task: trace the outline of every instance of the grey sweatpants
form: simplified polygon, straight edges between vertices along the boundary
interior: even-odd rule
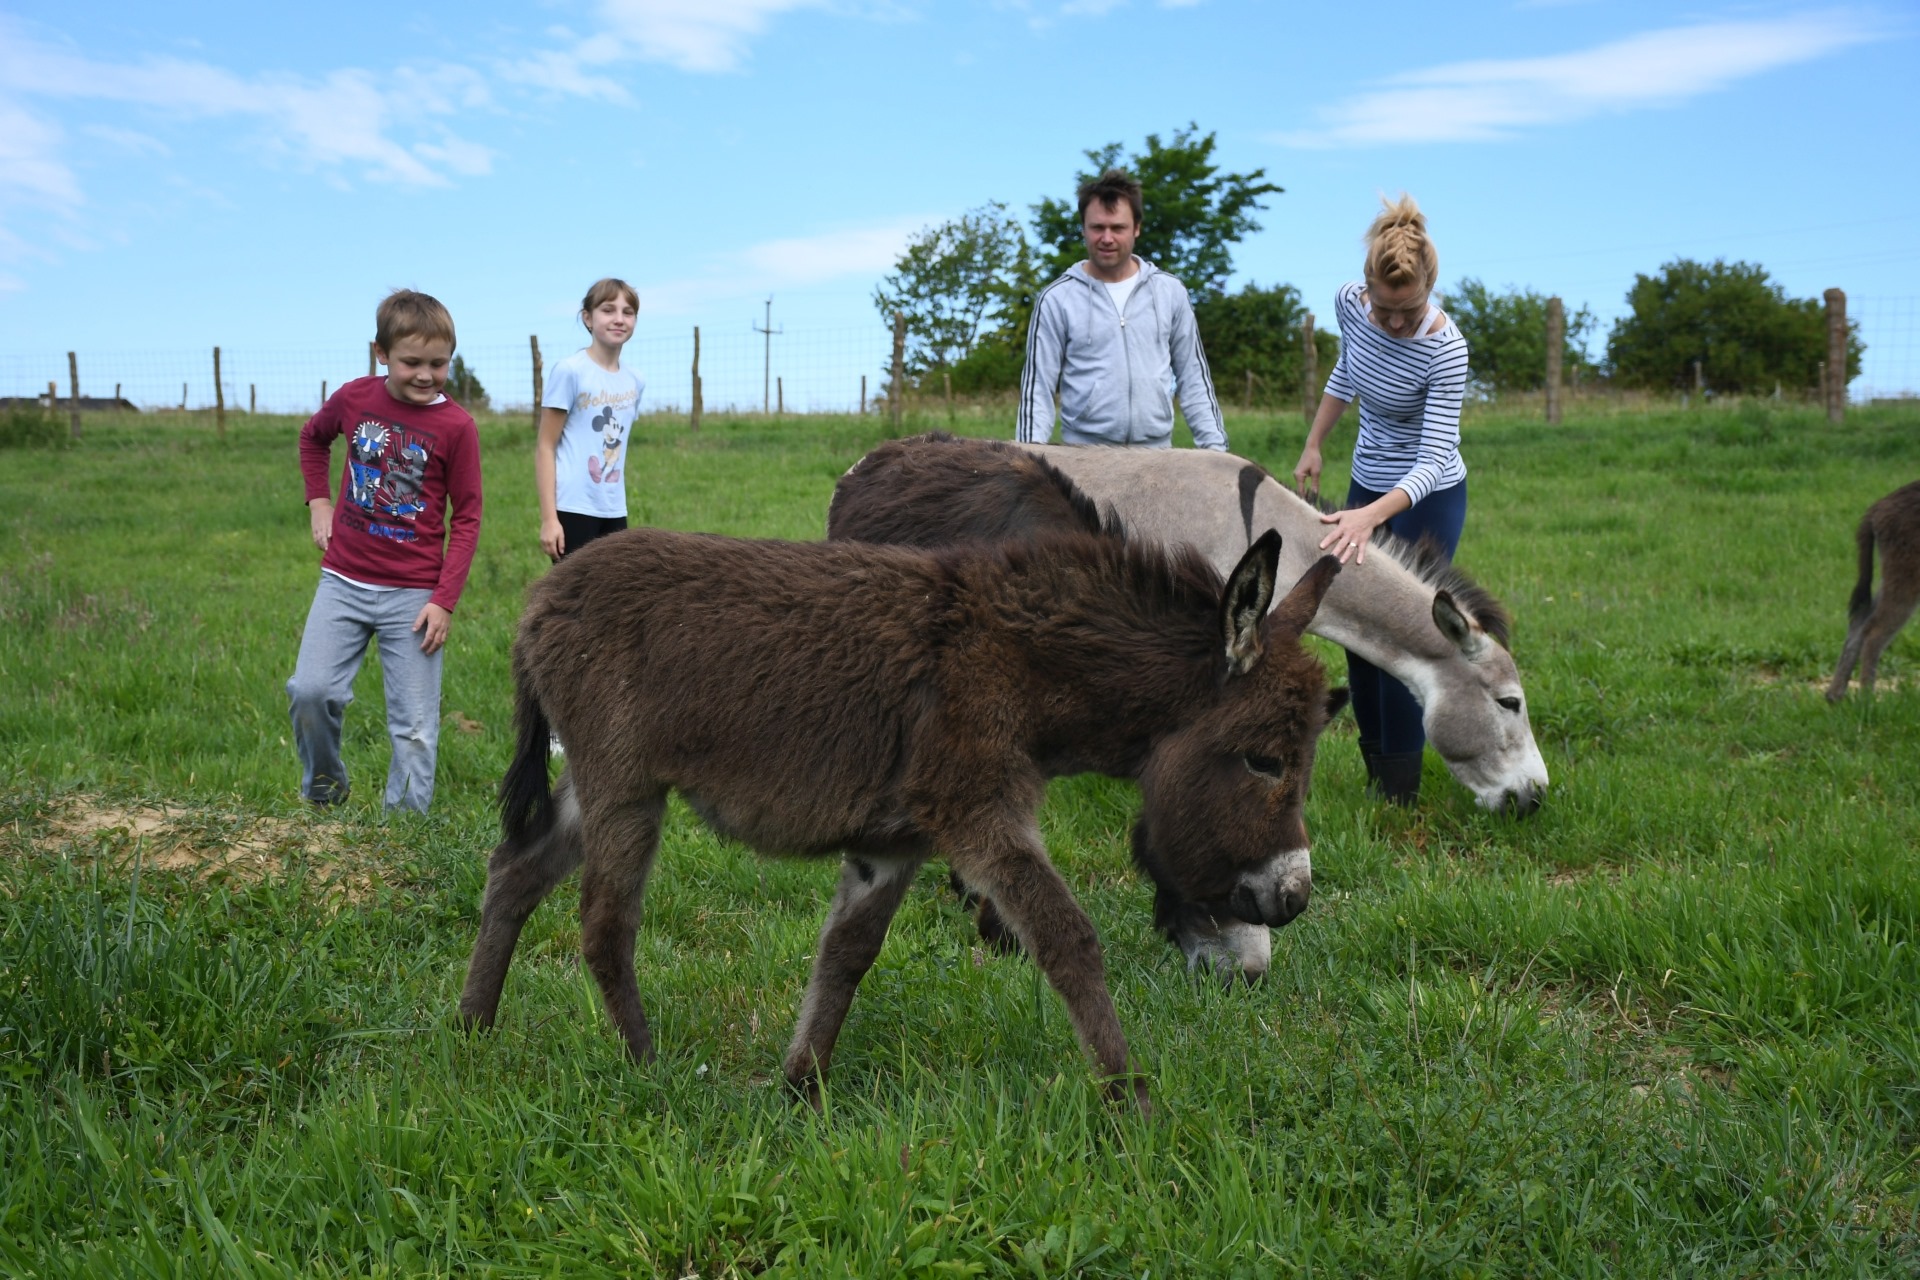
[[[287,685],[294,738],[302,768],[301,795],[317,804],[337,803],[348,795],[348,775],[340,755],[343,717],[370,640],[378,637],[392,753],[384,805],[427,812],[434,791],[443,649],[429,656],[420,651],[421,634],[409,629],[432,595],[431,589],[368,590],[322,572],[303,635],[295,672]]]

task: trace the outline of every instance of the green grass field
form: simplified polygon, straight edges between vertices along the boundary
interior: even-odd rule
[[[376,663],[363,673],[347,730],[356,799],[321,822],[301,810],[283,693],[316,577],[294,455],[295,420],[162,420],[93,421],[79,449],[0,452],[0,1272],[22,1275],[834,1275],[1205,1276],[1894,1275],[1920,1272],[1920,627],[1888,650],[1878,700],[1829,707],[1818,693],[1842,642],[1856,522],[1869,501],[1920,474],[1920,412],[1862,409],[1836,429],[1805,409],[1581,410],[1564,428],[1483,411],[1465,429],[1474,501],[1460,561],[1507,602],[1553,794],[1529,822],[1481,814],[1430,754],[1423,803],[1411,814],[1368,803],[1349,719],[1323,739],[1313,800],[1315,902],[1276,938],[1273,973],[1254,990],[1195,981],[1150,927],[1150,891],[1127,864],[1133,788],[1097,778],[1056,782],[1042,818],[1054,856],[1101,930],[1120,1017],[1149,1072],[1159,1112],[1147,1121],[1104,1105],[1058,1002],[1026,961],[982,954],[938,867],[927,868],[853,1008],[818,1117],[774,1085],[835,869],[757,860],[674,809],[638,945],[639,978],[663,1053],[649,1070],[627,1064],[580,963],[573,893],[564,887],[528,926],[493,1036],[469,1040],[451,1026],[494,834],[489,795],[510,751],[509,643],[525,585],[541,572],[526,423],[483,423],[489,505],[478,559],[450,641],[434,816],[383,818],[377,801],[386,761]],[[745,535],[818,538],[834,479],[880,436],[876,418],[642,424],[628,482],[636,522]],[[1236,451],[1288,472],[1303,432],[1296,416],[1229,419]]]

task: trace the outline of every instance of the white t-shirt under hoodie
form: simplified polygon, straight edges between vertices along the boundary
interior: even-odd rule
[[[545,381],[542,407],[561,410],[569,414],[556,451],[556,509],[570,513],[603,517],[627,516],[625,484],[627,441],[644,389],[644,380],[624,365],[615,373],[603,370],[584,348],[556,362]]]

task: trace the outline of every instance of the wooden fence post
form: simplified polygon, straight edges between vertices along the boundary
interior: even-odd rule
[[[784,397],[783,376],[776,376],[776,417],[784,417]]]
[[[249,415],[252,416],[257,413],[257,384],[249,384]]]
[[[867,388],[867,375],[863,373],[861,377],[859,404],[859,415],[864,417],[867,412],[868,403]]]
[[[691,395],[690,428],[694,433],[699,431],[703,412],[703,388],[699,365],[701,349],[700,327],[696,325],[693,329],[693,351],[691,371]]]
[[[1563,300],[1557,296],[1548,298],[1546,305],[1545,398],[1546,421],[1550,425],[1559,425],[1562,420],[1561,392],[1565,321]]]
[[[943,368],[942,373],[943,392],[947,417],[950,423],[954,417],[954,410],[950,375],[950,371]]]
[[[1319,382],[1317,372],[1317,347],[1315,342],[1314,315],[1308,311],[1302,322],[1303,359],[1302,390],[1303,415],[1309,426],[1313,422],[1319,402]]]
[[[213,349],[213,366],[216,397],[216,428],[218,437],[224,440],[225,430],[225,411],[221,364],[221,349],[216,345]]]
[[[375,376],[376,372],[376,353],[377,345],[375,341],[370,340],[368,346],[368,376]]]
[[[68,354],[71,394],[69,403],[70,413],[70,430],[72,439],[79,440],[82,434],[79,401],[79,383],[77,369],[77,354],[71,350]]]
[[[893,318],[893,339],[889,396],[890,434],[896,438],[899,434],[904,397],[904,353],[907,325],[906,318],[903,313],[896,313]]]
[[[188,384],[183,382],[181,399],[179,407],[183,412],[186,409],[188,396]],[[324,381],[323,384],[323,394],[322,399],[324,402]]]
[[[328,382],[323,379],[321,384],[320,393],[320,405],[324,408],[327,399],[328,389]],[[184,406],[184,396],[183,398],[183,408]]]
[[[1840,288],[1829,288],[1825,293],[1828,344],[1826,364],[1826,413],[1830,425],[1843,423],[1847,399],[1847,331],[1845,294]]]
[[[537,335],[530,335],[530,342],[532,365],[532,381],[533,399],[532,416],[533,426],[537,434],[541,415],[541,402],[543,398],[543,369],[540,349]]]
[[[57,381],[50,379],[47,385],[47,407],[50,413],[57,409],[58,400],[57,387]]]
[[[116,402],[116,408],[122,397],[122,384],[115,383],[114,398]]]

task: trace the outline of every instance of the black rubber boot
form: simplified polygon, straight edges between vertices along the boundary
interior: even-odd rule
[[[1422,777],[1423,751],[1398,753],[1380,753],[1372,758],[1370,772],[1372,778],[1371,787],[1389,803],[1409,807],[1417,802]]]
[[[1369,791],[1376,790],[1378,785],[1379,753],[1377,744],[1363,739],[1359,741],[1359,748],[1362,758]]]

